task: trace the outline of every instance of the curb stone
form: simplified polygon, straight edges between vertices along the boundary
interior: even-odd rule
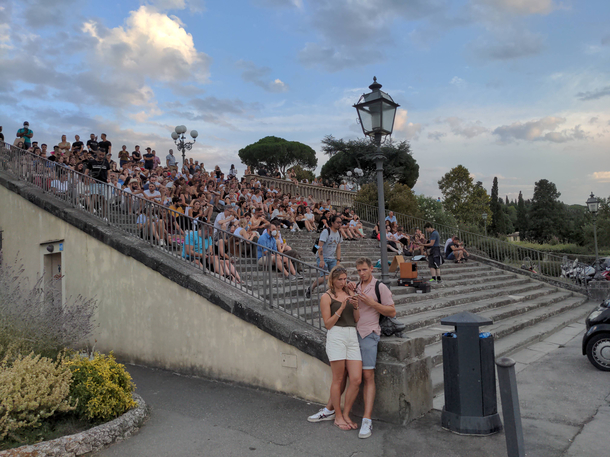
[[[138,403],[137,407],[130,410],[121,416],[111,421],[76,434],[66,436],[32,445],[27,445],[0,452],[0,457],[15,457],[19,456],[36,457],[73,457],[100,450],[104,447],[116,442],[122,441],[136,433],[150,416],[150,408],[139,395],[133,393],[133,399]]]

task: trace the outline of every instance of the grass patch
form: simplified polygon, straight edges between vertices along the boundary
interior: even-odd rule
[[[89,429],[99,424],[80,418],[75,413],[69,414],[61,414],[52,416],[43,422],[41,426],[34,429],[22,429],[8,435],[4,440],[0,441],[0,451],[18,447],[25,445],[30,445],[45,441],[52,440],[64,436],[75,434]]]

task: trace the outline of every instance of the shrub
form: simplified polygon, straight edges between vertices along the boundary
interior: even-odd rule
[[[384,195],[386,204],[386,208],[395,212],[414,216],[418,215],[417,201],[412,191],[408,186],[398,183],[391,187],[387,180],[384,184]],[[360,202],[377,207],[378,203],[378,197],[377,186],[374,182],[362,186],[361,190],[356,194],[355,201]]]
[[[67,412],[75,409],[70,403],[69,395],[72,376],[70,370],[64,364],[61,356],[55,361],[32,353],[24,357],[18,355],[10,365],[8,355],[0,363],[0,440],[21,429],[39,427],[43,420],[58,412]]]
[[[56,290],[52,283],[44,284],[42,277],[31,287],[23,269],[16,261],[12,264],[5,262],[0,265],[0,361],[6,354],[11,353],[15,356],[28,354],[32,352],[54,359],[66,347],[72,347],[89,337],[94,327],[93,319],[96,307],[96,301],[78,296],[74,299],[60,300],[57,294],[50,292]]]
[[[136,405],[131,393],[135,390],[135,385],[132,381],[131,377],[122,364],[116,362],[112,352],[108,356],[96,352],[92,359],[82,356],[76,356],[66,362],[72,373],[73,380],[69,395],[78,400],[77,412],[80,416],[92,420],[104,422],[117,417]]]

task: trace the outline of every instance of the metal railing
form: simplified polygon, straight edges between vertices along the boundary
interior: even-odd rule
[[[586,292],[586,285],[565,276],[566,267],[572,264],[565,255],[557,255],[516,245],[509,242],[448,226],[436,224],[431,221],[400,213],[394,212],[398,225],[404,227],[405,233],[413,234],[417,227],[423,231],[425,222],[433,223],[441,238],[441,245],[444,246],[445,240],[453,236],[458,236],[465,246],[466,250],[476,255],[503,263],[510,266],[531,271],[551,279],[557,280],[572,284]],[[354,210],[360,216],[361,220],[376,224],[379,220],[377,207],[359,202],[354,202]],[[386,209],[386,217],[390,211]]]
[[[290,180],[273,178],[265,176],[253,175],[244,175],[248,183],[253,179],[260,182],[268,188],[272,185],[278,190],[285,194],[289,193],[293,196],[299,193],[302,198],[311,195],[314,200],[319,201],[321,200],[325,202],[330,199],[332,205],[343,207],[350,207],[353,205],[356,192],[302,183],[296,183]]]
[[[266,305],[282,311],[318,329],[324,329],[319,309],[319,299],[325,288],[322,284],[312,293],[310,298],[305,298],[305,291],[320,275],[323,270],[280,252],[272,251],[257,243],[235,235],[231,231],[223,230],[206,221],[191,217],[123,189],[119,186],[99,181],[65,166],[0,141],[0,169],[40,189],[45,193],[97,219],[99,223],[115,227],[135,238],[147,242],[151,247],[175,259],[179,259],[192,268],[215,279],[220,283],[232,287],[263,301]]]

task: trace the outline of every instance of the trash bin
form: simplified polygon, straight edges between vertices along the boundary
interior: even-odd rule
[[[479,333],[479,326],[492,324],[492,321],[469,312],[463,312],[440,320],[442,325],[454,325],[454,332],[443,333],[442,340],[445,405],[442,412],[441,423],[443,428],[460,434],[471,435],[488,435],[502,431],[502,425],[497,410],[494,346],[493,336],[489,333]]]

